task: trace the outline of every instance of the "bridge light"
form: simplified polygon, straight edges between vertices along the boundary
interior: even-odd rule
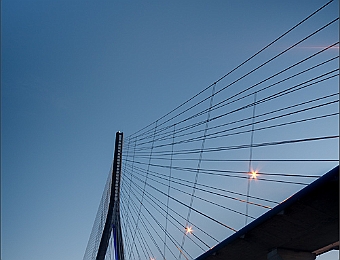
[[[191,226],[190,228],[189,226],[185,228],[186,232],[186,234],[192,234],[193,230]]]
[[[257,170],[253,170],[249,173],[251,174],[250,179],[257,179],[257,178],[258,171]]]

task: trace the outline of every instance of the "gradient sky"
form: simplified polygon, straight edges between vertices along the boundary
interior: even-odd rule
[[[2,190],[2,260],[35,259],[63,260],[82,259],[111,164],[115,132],[120,130],[128,135],[150,123],[210,84],[324,4],[322,0],[252,1],[207,0],[169,1],[129,1],[103,0],[97,1],[5,0],[1,2],[2,36],[2,74],[1,78],[2,148],[1,156]],[[324,15],[329,16],[339,15],[339,1],[335,1]],[[338,259],[338,250],[317,259]]]

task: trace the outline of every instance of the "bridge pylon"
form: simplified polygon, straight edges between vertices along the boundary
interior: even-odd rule
[[[113,234],[115,255],[115,260],[124,260],[124,250],[123,243],[121,226],[120,221],[120,185],[121,175],[122,159],[123,137],[123,132],[116,132],[115,146],[114,157],[112,171],[111,191],[108,211],[98,250],[96,260],[104,260],[109,243],[111,233]]]

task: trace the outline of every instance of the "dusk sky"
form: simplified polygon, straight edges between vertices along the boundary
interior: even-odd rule
[[[2,0],[1,5],[1,70],[1,219],[1,260],[33,259],[63,260],[82,259],[84,254],[113,157],[115,131],[122,131],[128,136],[162,116],[212,83],[245,60],[327,2],[322,0],[252,1],[207,0],[169,1],[130,1],[102,0],[98,1]],[[321,15],[325,19],[333,19],[339,16],[339,1],[335,0]],[[338,260],[338,250],[316,258],[320,260]],[[339,23],[330,34],[330,38],[339,39]],[[319,47],[332,40],[319,39]]]

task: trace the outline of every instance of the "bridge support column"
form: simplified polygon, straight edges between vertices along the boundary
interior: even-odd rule
[[[110,200],[109,202],[105,225],[102,234],[97,254],[96,260],[105,260],[106,253],[111,235],[111,231],[113,231],[114,238],[113,236],[115,246],[114,248],[116,256],[115,260],[124,260],[124,252],[122,234],[120,222],[120,183],[121,177],[122,159],[123,137],[123,132],[116,132],[115,148],[114,157],[112,171],[112,176]]]
[[[316,255],[312,253],[308,252],[295,251],[286,249],[282,249],[278,248],[273,250],[269,253],[267,255],[267,259],[270,260],[314,260],[316,257]]]

